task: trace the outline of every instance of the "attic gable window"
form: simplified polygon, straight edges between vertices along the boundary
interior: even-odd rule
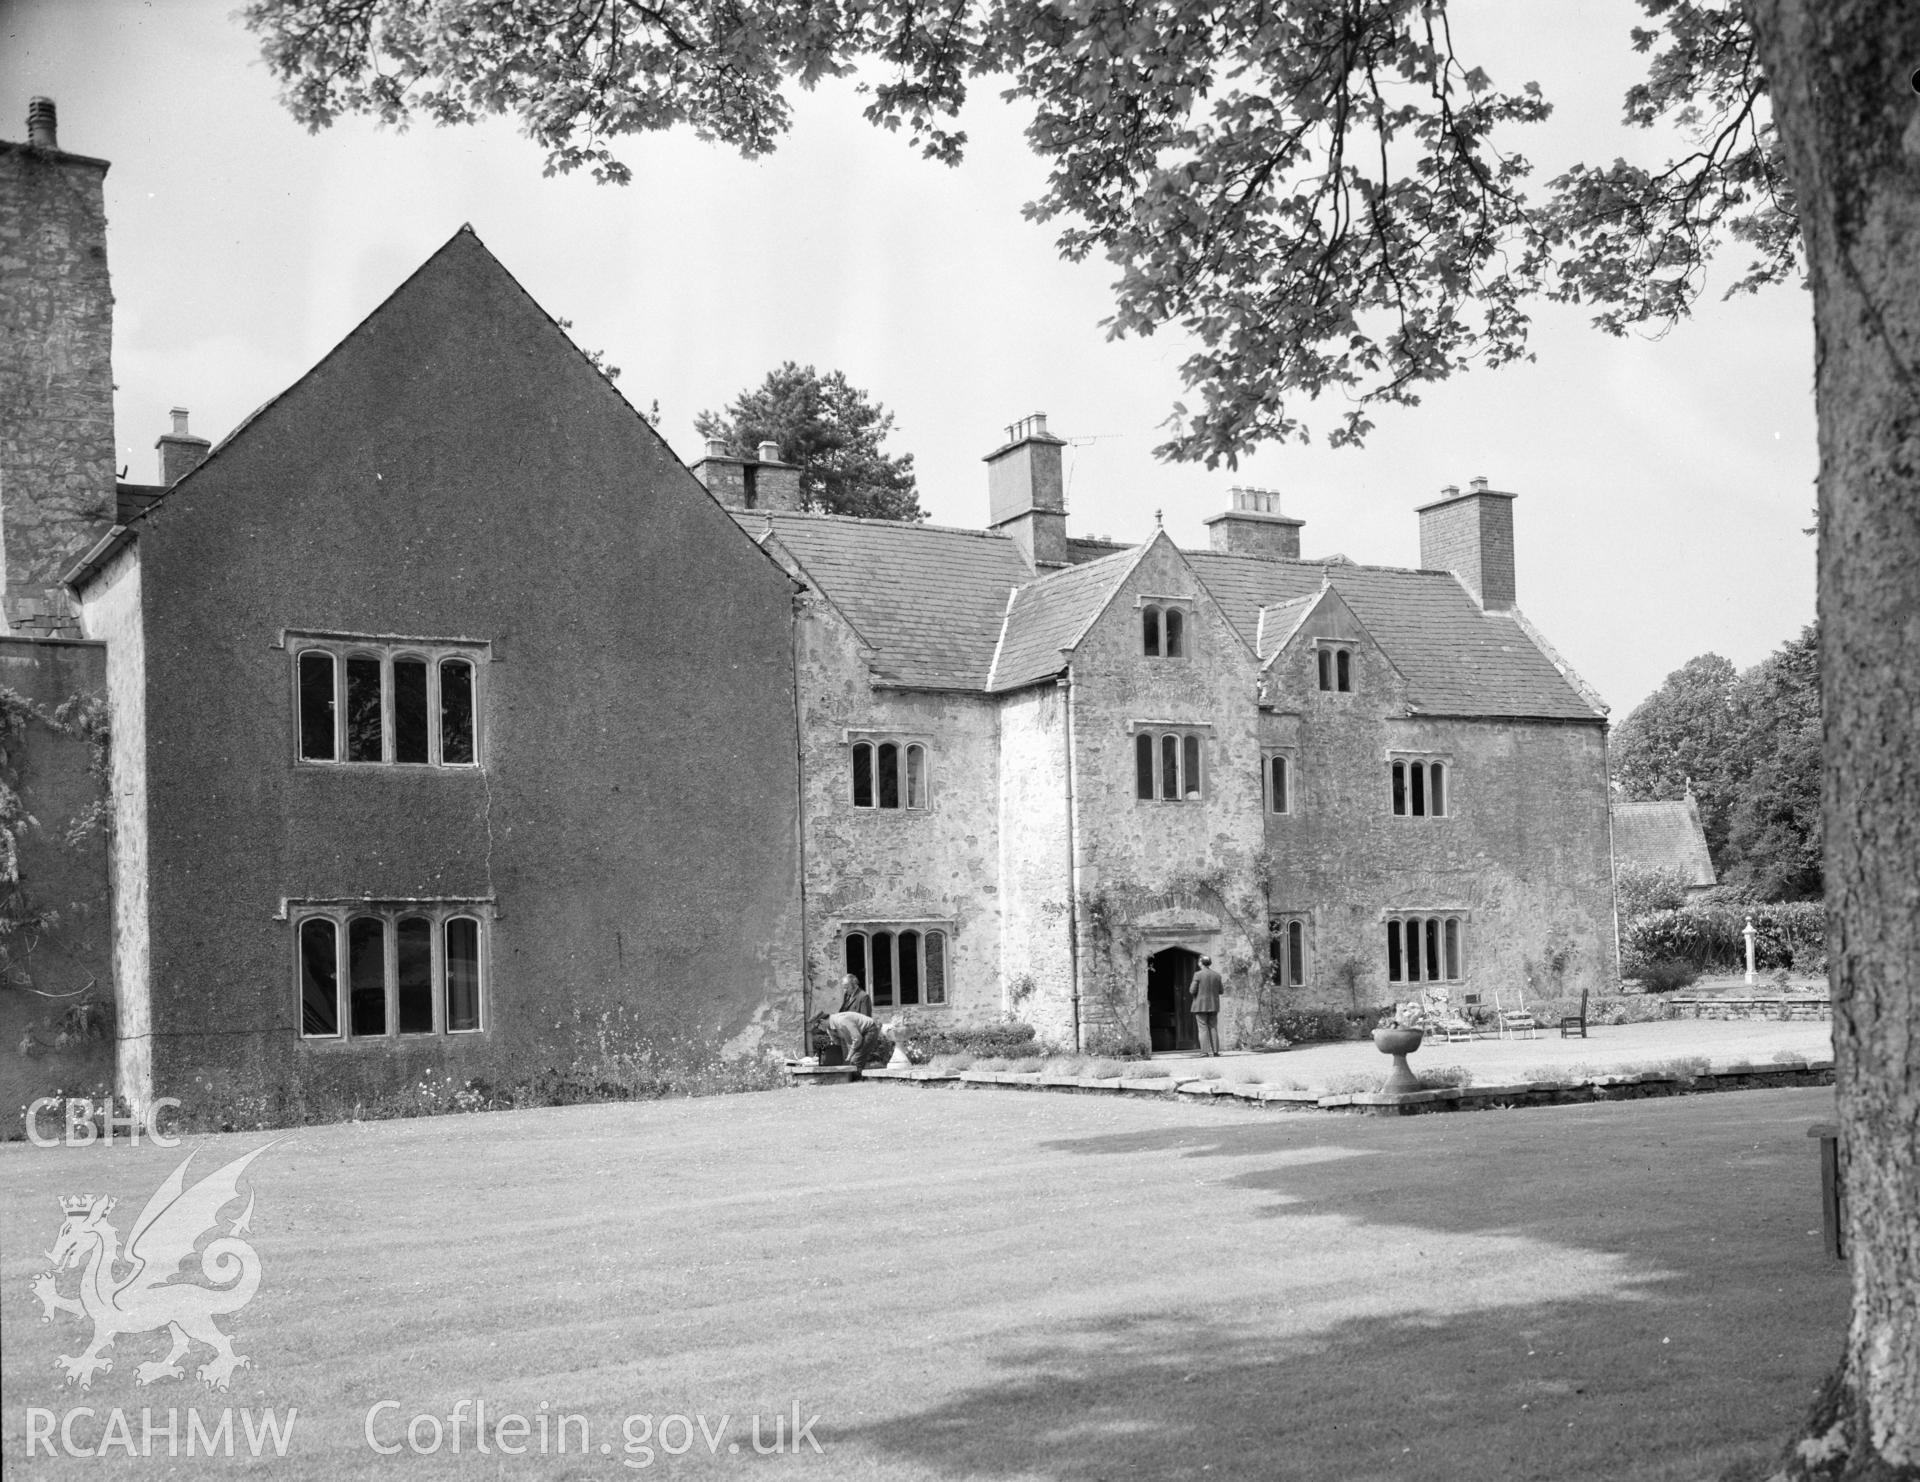
[[[926,744],[895,739],[855,740],[851,748],[851,793],[853,806],[860,810],[925,811],[929,806],[929,752]]]
[[[427,640],[367,639],[329,635],[296,637],[288,642],[294,653],[297,758],[300,763],[464,767],[478,765],[477,721],[479,672],[486,655],[485,645]]]
[[[1159,601],[1142,606],[1142,652],[1148,658],[1183,658],[1187,656],[1186,629],[1188,625],[1186,612],[1181,606]]]
[[[1143,801],[1198,802],[1204,797],[1203,738],[1193,731],[1141,729],[1135,735],[1136,771],[1136,798]]]
[[[1442,817],[1448,815],[1451,763],[1439,758],[1395,758],[1389,763],[1391,805],[1394,816],[1419,817]]]
[[[1349,693],[1352,689],[1352,651],[1350,646],[1324,643],[1316,647],[1318,686],[1320,690],[1328,692]]]

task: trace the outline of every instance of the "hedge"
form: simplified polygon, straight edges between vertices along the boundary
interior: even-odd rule
[[[1287,1009],[1271,1014],[1263,1027],[1269,1038],[1285,1039],[1294,1043],[1323,1043],[1367,1039],[1384,1014],[1390,1011],[1391,1005],[1364,1011],[1338,1010]]]
[[[971,1025],[956,1025],[943,1019],[932,1019],[926,1016],[906,1015],[903,1039],[909,1059],[921,1064],[936,1054],[960,1054],[1017,1059],[1046,1054],[1047,1047],[1037,1040],[1034,1027],[1018,1020]]]
[[[1755,930],[1755,966],[1762,971],[1783,967],[1804,972],[1824,972],[1826,916],[1822,902],[1791,902],[1750,906],[1702,905],[1653,912],[1623,926],[1622,937],[1623,971],[1637,977],[1649,964],[1665,959],[1680,959],[1705,971],[1745,969],[1745,943],[1743,929],[1750,914]]]

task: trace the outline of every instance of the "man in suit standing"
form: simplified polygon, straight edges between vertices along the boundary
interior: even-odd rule
[[[1201,966],[1192,979],[1190,989],[1191,1005],[1197,1024],[1201,1052],[1205,1055],[1216,1056],[1220,1053],[1217,1022],[1220,999],[1224,989],[1223,978],[1211,967],[1211,957],[1204,956],[1200,958]]]

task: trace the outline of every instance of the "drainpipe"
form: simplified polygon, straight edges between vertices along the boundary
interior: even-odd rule
[[[1074,743],[1074,692],[1072,672],[1070,665],[1061,682],[1065,692],[1065,716],[1067,839],[1069,854],[1069,889],[1068,912],[1072,1025],[1074,1054],[1082,1053],[1081,987],[1078,945],[1078,904],[1081,876],[1081,857],[1079,840],[1076,750]]]
[[[805,794],[806,780],[801,688],[800,620],[805,596],[801,589],[792,594],[790,618],[790,640],[795,751],[796,815],[800,957],[799,965],[802,994],[801,1057],[810,1054],[811,986],[809,969],[810,947],[807,905],[807,863],[805,821]]]
[[[1610,725],[1602,725],[1603,790],[1607,813],[1608,849],[1608,880],[1615,952],[1615,976],[1619,977],[1622,967],[1619,915],[1617,897],[1617,867],[1614,849],[1614,836],[1612,812],[1612,782],[1610,764]]]

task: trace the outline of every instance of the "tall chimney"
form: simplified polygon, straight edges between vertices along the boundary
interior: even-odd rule
[[[53,151],[58,151],[57,132],[57,112],[55,103],[50,97],[38,96],[30,99],[28,109],[28,142],[31,147]]]
[[[779,444],[771,441],[762,441],[758,448],[759,459],[755,479],[758,508],[777,511],[798,512],[803,508],[799,466],[781,461]]]
[[[1007,427],[1007,443],[987,457],[991,530],[1011,537],[1018,544],[1031,568],[1058,567],[1068,564],[1062,451],[1067,442],[1047,431],[1045,413],[1036,413]]]
[[[108,272],[103,184],[108,162],[61,151],[52,100],[34,97],[28,108],[26,141],[0,140],[0,236],[5,236],[0,347],[0,632],[77,636],[77,619],[60,576],[114,523],[116,494],[111,362],[112,295]]]
[[[719,503],[730,508],[750,508],[745,472],[747,461],[731,454],[725,441],[719,438],[709,438],[705,445],[705,456],[691,466],[691,470]]]
[[[160,483],[169,488],[205,460],[212,445],[207,439],[190,434],[188,428],[189,411],[184,408],[171,408],[172,430],[158,439],[155,445],[159,453]]]
[[[1231,508],[1202,522],[1210,528],[1211,546],[1214,551],[1271,558],[1298,559],[1300,552],[1300,529],[1304,521],[1281,515],[1277,491],[1236,486],[1230,492]]]
[[[1515,495],[1490,489],[1485,477],[1475,477],[1464,495],[1454,486],[1445,487],[1442,499],[1419,508],[1422,568],[1455,572],[1487,610],[1509,611],[1517,604],[1512,506]]]

